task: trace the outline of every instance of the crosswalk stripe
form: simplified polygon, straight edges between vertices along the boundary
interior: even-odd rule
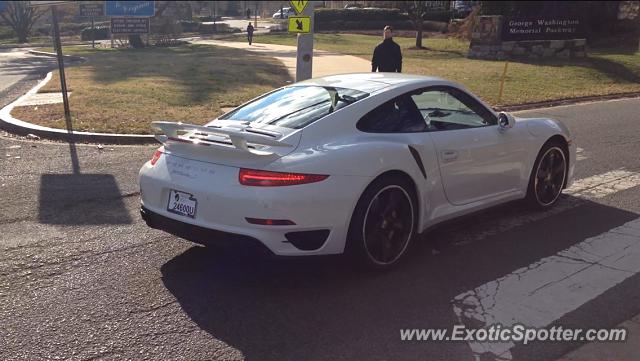
[[[564,193],[578,197],[597,199],[602,198],[614,193],[640,185],[640,174],[622,169],[612,171],[575,181],[570,188],[566,189]]]
[[[574,310],[640,271],[640,217],[623,225],[574,245],[554,255],[512,272],[508,275],[456,296],[452,301],[454,312],[462,324],[488,326],[498,324],[508,327],[518,324],[538,328],[547,326],[564,315]],[[512,358],[510,351],[514,346],[512,342],[494,343],[468,342],[475,357],[488,353],[492,354],[495,360],[508,360]]]

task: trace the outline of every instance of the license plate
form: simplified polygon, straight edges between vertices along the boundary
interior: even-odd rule
[[[195,218],[197,206],[197,201],[192,194],[171,189],[169,193],[169,197],[167,209],[168,211],[179,215],[186,216],[191,218]]]

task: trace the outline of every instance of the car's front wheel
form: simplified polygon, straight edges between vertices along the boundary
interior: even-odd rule
[[[355,258],[357,262],[371,269],[386,269],[396,265],[405,253],[417,229],[417,204],[415,192],[411,183],[403,177],[393,176],[376,179],[364,192],[358,202],[351,221],[348,235],[347,252]]]
[[[534,164],[527,192],[527,202],[535,208],[542,209],[549,208],[555,204],[559,198],[566,181],[568,162],[568,158],[565,149],[560,142],[552,140],[546,143],[542,148]]]

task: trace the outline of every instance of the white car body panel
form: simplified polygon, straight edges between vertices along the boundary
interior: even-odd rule
[[[369,184],[381,174],[392,171],[405,173],[414,182],[419,204],[419,231],[446,220],[508,201],[524,198],[535,159],[544,143],[554,136],[560,136],[569,142],[569,160],[568,185],[573,177],[576,145],[572,143],[568,129],[560,122],[548,119],[517,119],[514,128],[503,130],[496,125],[464,129],[414,133],[369,133],[358,130],[355,125],[360,118],[380,104],[410,91],[431,86],[448,86],[463,90],[494,113],[486,104],[458,84],[437,78],[387,73],[363,73],[338,75],[304,81],[291,86],[319,85],[363,90],[370,95],[298,130],[268,126],[256,127],[283,134],[278,140],[290,144],[289,148],[269,147],[258,148],[274,153],[269,156],[259,156],[238,150],[232,145],[202,147],[176,142],[165,142],[162,156],[153,167],[149,162],[140,169],[141,200],[143,207],[161,216],[201,227],[254,237],[275,254],[284,256],[337,254],[343,252],[350,221],[358,199]],[[239,167],[271,171],[330,175],[326,180],[309,184],[279,187],[254,187],[241,185],[238,180]],[[330,229],[329,237],[320,249],[308,251],[298,249],[285,240],[285,232]],[[198,200],[197,217],[192,219],[166,211],[169,189],[192,193]],[[244,217],[293,220],[296,225],[272,226],[249,224]],[[207,124],[229,127],[240,122],[225,120],[215,120]],[[413,147],[419,155],[425,174],[408,148]]]

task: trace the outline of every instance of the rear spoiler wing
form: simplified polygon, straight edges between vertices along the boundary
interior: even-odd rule
[[[269,132],[258,129],[254,131],[246,131],[245,128],[209,126],[201,126],[181,123],[161,121],[151,122],[152,127],[160,131],[155,134],[155,138],[160,142],[164,144],[169,141],[175,141],[183,143],[188,143],[211,146],[217,144],[209,139],[209,135],[218,136],[226,136],[230,139],[231,143],[236,149],[260,156],[268,156],[275,153],[253,149],[248,144],[252,144],[276,147],[294,147],[294,145],[275,139],[283,134],[273,132]],[[188,137],[181,137],[189,132]]]

